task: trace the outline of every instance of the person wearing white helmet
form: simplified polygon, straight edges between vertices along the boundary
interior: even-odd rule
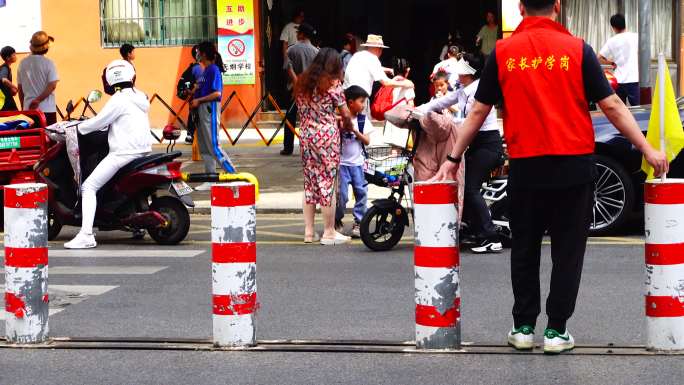
[[[74,239],[64,244],[64,248],[75,249],[93,248],[97,246],[93,232],[93,224],[97,206],[96,193],[103,186],[123,167],[132,161],[147,154],[151,151],[150,128],[148,115],[149,101],[144,93],[134,88],[133,83],[135,75],[135,70],[129,62],[122,60],[115,60],[107,66],[105,75],[107,83],[112,86],[115,92],[98,115],[79,124],[78,131],[82,134],[108,130],[109,153],[98,165],[82,185],[82,227]]]

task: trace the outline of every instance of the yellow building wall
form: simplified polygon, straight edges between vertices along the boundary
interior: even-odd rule
[[[68,101],[78,99],[94,89],[102,90],[101,75],[104,67],[112,60],[120,58],[118,48],[102,48],[100,33],[100,8],[98,0],[42,0],[42,21],[43,29],[56,39],[47,56],[55,62],[60,79],[56,92],[58,106],[63,112]],[[134,63],[137,74],[136,87],[147,93],[149,97],[157,93],[177,110],[183,102],[175,97],[177,80],[191,61],[191,47],[177,47],[140,47],[136,49],[136,59]],[[257,71],[256,85],[228,86],[224,87],[224,101],[234,89],[250,110],[256,106],[261,95],[260,76],[262,71],[259,66],[261,56],[259,19],[260,1],[255,0],[255,31]],[[172,116],[157,100],[151,106],[150,119],[153,127],[162,127],[170,121]],[[241,125],[247,119],[235,101],[223,116],[224,125],[231,126]],[[93,107],[97,110],[103,106],[106,98]],[[187,115],[185,109],[181,116],[185,119]],[[14,66],[15,73],[19,66]],[[26,56],[21,54],[19,60]]]

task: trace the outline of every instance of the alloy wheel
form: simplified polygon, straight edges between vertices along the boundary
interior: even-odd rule
[[[597,167],[599,176],[596,182],[595,194],[591,230],[598,230],[606,228],[615,222],[624,210],[626,199],[626,190],[623,182],[618,174],[611,168],[601,163],[597,163]]]

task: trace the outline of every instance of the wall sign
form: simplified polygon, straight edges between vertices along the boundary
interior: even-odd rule
[[[226,71],[223,75],[223,81],[224,85],[256,84],[256,69],[254,35],[254,13],[253,0],[217,0],[218,26],[217,34],[218,40],[218,50],[222,57]]]

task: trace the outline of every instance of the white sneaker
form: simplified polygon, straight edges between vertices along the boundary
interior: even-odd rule
[[[209,182],[205,182],[194,188],[194,189],[198,191],[209,191],[211,188],[213,184],[214,183]]]
[[[84,249],[95,248],[97,245],[95,238],[93,234],[87,234],[79,232],[72,240],[64,244],[64,248],[69,249]]]
[[[557,354],[574,349],[575,345],[574,339],[567,329],[564,334],[560,334],[556,330],[547,328],[544,333],[544,354]]]
[[[471,251],[476,254],[499,253],[503,250],[502,242],[495,242],[484,240],[475,246],[471,248]]]
[[[328,246],[335,245],[339,245],[347,243],[351,240],[351,238],[337,232],[335,232],[335,237],[333,238],[321,238],[320,243],[322,245]]]
[[[524,325],[519,328],[516,328],[514,326],[508,334],[508,345],[511,346],[517,350],[532,350],[534,346],[534,328],[528,325]]]

